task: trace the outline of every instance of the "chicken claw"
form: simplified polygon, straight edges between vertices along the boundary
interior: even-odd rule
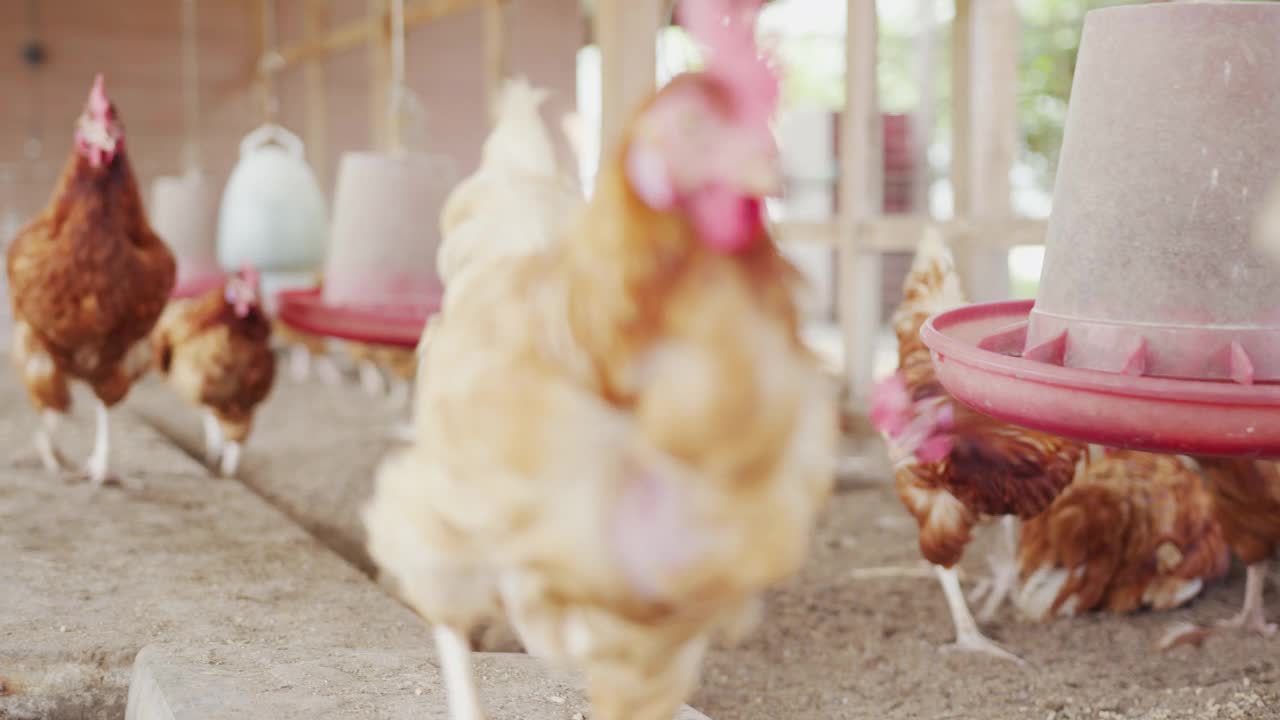
[[[450,720],[484,720],[472,665],[471,650],[465,634],[447,626],[437,625],[433,631],[439,659],[441,673],[445,680],[449,710]]]
[[[1263,609],[1262,594],[1266,571],[1266,561],[1250,564],[1247,569],[1245,603],[1240,612],[1231,618],[1219,621],[1216,627],[1254,632],[1266,636],[1271,636],[1277,633],[1277,624],[1266,622]]]
[[[985,653],[1002,660],[1010,661],[1020,666],[1026,666],[1026,661],[1005,649],[979,632],[975,630],[971,632],[962,632],[956,641],[939,648],[940,652],[947,654],[957,652],[976,652]]]
[[[945,653],[961,651],[968,652],[983,652],[1004,660],[1011,661],[1019,665],[1026,665],[1025,661],[996,644],[981,633],[966,603],[955,569],[935,566],[935,570],[943,588],[945,597],[955,625],[957,638],[954,643],[941,647],[940,651]]]

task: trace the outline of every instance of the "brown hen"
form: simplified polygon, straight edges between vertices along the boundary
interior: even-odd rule
[[[1280,463],[1272,461],[1258,461],[1241,458],[1199,458],[1198,462],[1206,475],[1213,497],[1215,514],[1223,529],[1227,542],[1231,549],[1247,566],[1246,590],[1243,608],[1235,617],[1221,622],[1223,626],[1270,635],[1276,633],[1276,624],[1266,622],[1263,603],[1263,590],[1268,562],[1280,541]]]
[[[1214,516],[1211,494],[1190,459],[1132,451],[1094,448],[1091,460],[1047,511],[1023,523],[1019,545],[1020,587],[1013,600],[1023,613],[1037,620],[1072,616],[1095,609],[1124,614],[1144,608],[1160,610],[1175,608],[1194,598],[1208,582],[1224,576],[1230,559],[1222,528]]]
[[[124,399],[132,384],[150,368],[151,353],[146,339],[165,306],[176,279],[175,257],[148,224],[125,146],[124,129],[98,75],[75,133],[75,146],[46,208],[33,222],[21,230],[7,250],[7,270],[15,323],[13,358],[33,405],[42,415],[35,442],[44,466],[54,472],[63,466],[52,436],[59,416],[70,411],[69,380],[87,382],[97,397],[95,444],[84,474],[97,486],[109,478],[109,408]]]
[[[918,522],[920,552],[936,567],[956,629],[957,641],[944,649],[978,651],[1013,660],[1018,659],[982,635],[965,601],[954,569],[972,538],[972,528],[987,516],[1005,516],[1004,557],[992,561],[995,572],[981,617],[989,619],[1016,584],[1015,518],[1031,518],[1047,508],[1072,478],[1086,450],[1083,444],[1004,423],[974,411],[951,398],[937,380],[929,350],[920,338],[920,328],[931,315],[966,304],[949,249],[933,232],[923,239],[904,287],[904,298],[892,321],[899,345],[899,371],[877,389],[872,420],[885,438],[895,462],[895,484],[900,499]]]
[[[194,299],[174,301],[166,310],[152,336],[157,367],[171,386],[183,399],[204,411],[206,461],[224,476],[234,476],[243,444],[249,435],[255,410],[270,392],[275,376],[275,357],[270,345],[272,325],[260,305],[257,272],[246,270],[227,279],[224,287],[216,288]]]

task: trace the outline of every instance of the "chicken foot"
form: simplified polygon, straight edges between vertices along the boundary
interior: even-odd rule
[[[305,345],[300,343],[292,345],[289,349],[289,366],[290,376],[293,381],[297,383],[305,382],[310,376],[312,367],[312,359],[310,351]]]
[[[1002,516],[1001,521],[1001,533],[998,550],[987,557],[991,570],[991,576],[980,581],[969,596],[969,602],[978,602],[985,596],[985,601],[977,616],[980,621],[987,622],[993,619],[1000,608],[1016,588],[1018,576],[1017,551],[1017,519],[1012,516]]]
[[[203,414],[203,423],[205,439],[204,450],[206,464],[212,467],[217,464],[224,452],[224,440],[220,424],[215,415],[210,411],[206,410]]]
[[[484,720],[474,674],[471,648],[466,634],[448,626],[436,625],[433,630],[441,671],[445,681],[449,711],[451,720]]]
[[[95,418],[96,424],[95,439],[92,451],[83,470],[76,474],[77,479],[86,480],[96,488],[111,483],[124,484],[119,477],[110,471],[109,466],[110,453],[109,434],[109,411],[106,405],[101,400],[97,400],[95,407]]]
[[[1267,636],[1274,635],[1277,631],[1277,624],[1267,623],[1265,619],[1263,601],[1263,588],[1265,581],[1267,564],[1265,560],[1249,565],[1247,569],[1245,598],[1244,605],[1240,612],[1233,617],[1219,622],[1218,627],[1255,632]]]
[[[956,571],[952,568],[935,566],[956,630],[956,641],[941,648],[942,652],[982,652],[1003,660],[1008,660],[1024,666],[1025,661],[1009,652],[982,634],[967,605]]]
[[[46,409],[41,412],[41,423],[36,431],[35,444],[42,465],[47,472],[56,473],[66,468],[66,462],[58,450],[54,441],[54,434],[59,423],[59,415],[56,411]]]

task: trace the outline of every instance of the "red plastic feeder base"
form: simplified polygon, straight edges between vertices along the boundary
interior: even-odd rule
[[[1008,422],[1083,441],[1147,451],[1197,455],[1280,457],[1280,384],[1172,379],[1065,367],[1057,363],[1067,347],[1037,346],[1033,358],[1023,357],[1027,324],[1034,301],[1012,301],[971,305],[934,316],[922,328],[922,338],[932,352],[939,380],[954,397],[976,410]]]
[[[185,299],[199,296],[216,287],[220,287],[225,281],[225,275],[220,273],[209,273],[185,280],[179,284],[175,285],[170,297],[174,299]]]
[[[314,335],[337,338],[357,342],[406,348],[416,347],[429,317],[439,310],[441,295],[437,295],[425,306],[384,305],[380,306],[331,306],[324,303],[320,288],[302,290],[285,290],[278,294],[278,316],[280,320],[296,330]]]

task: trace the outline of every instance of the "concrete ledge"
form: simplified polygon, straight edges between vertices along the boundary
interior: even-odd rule
[[[326,648],[299,651],[291,648],[232,648],[156,645],[142,649],[134,666],[126,720],[238,720],[251,717],[279,720],[317,720],[323,718],[398,720],[448,719],[444,690],[434,658],[428,649],[403,654],[373,649]],[[590,717],[590,707],[569,682],[550,679],[544,667],[532,657],[513,654],[481,654],[476,657],[476,669],[489,720],[567,720]],[[707,720],[703,714],[687,708],[676,720]]]

